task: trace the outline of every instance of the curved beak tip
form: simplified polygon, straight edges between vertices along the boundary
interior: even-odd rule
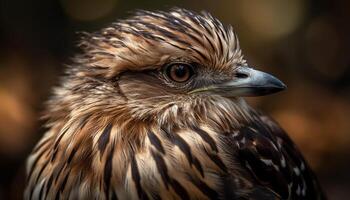
[[[278,79],[274,77],[272,78],[274,79],[270,79],[272,86],[272,88],[276,88],[279,92],[280,91],[287,89],[287,87],[283,82]]]
[[[257,83],[256,83],[258,87],[255,88],[255,91],[256,95],[266,95],[276,93],[284,90],[287,89],[287,86],[281,81],[277,78],[269,74],[262,72],[258,72],[262,74],[260,81],[262,82],[257,81]]]
[[[288,89],[287,84],[286,86],[283,82],[282,85],[283,83],[282,90],[284,90]]]
[[[262,95],[272,94],[275,93],[280,92],[287,89],[287,86],[283,84],[284,85],[275,86],[267,89],[268,91],[269,92],[265,92],[267,93]]]

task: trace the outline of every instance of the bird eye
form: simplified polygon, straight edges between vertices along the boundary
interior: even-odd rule
[[[172,80],[176,82],[182,83],[188,81],[193,75],[194,74],[193,69],[190,65],[181,63],[175,63],[177,64],[172,64],[167,67],[166,69],[166,73],[168,77]]]

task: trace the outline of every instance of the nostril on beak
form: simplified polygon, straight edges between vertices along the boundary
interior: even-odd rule
[[[235,72],[235,77],[238,78],[243,79],[248,77],[248,75],[246,73],[238,72],[236,74]]]

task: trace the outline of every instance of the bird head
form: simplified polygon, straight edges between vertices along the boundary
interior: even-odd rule
[[[200,115],[214,111],[210,108],[221,108],[229,104],[237,105],[241,102],[240,97],[264,95],[276,92],[285,88],[284,84],[272,75],[256,70],[249,66],[243,57],[237,37],[231,26],[226,26],[206,12],[199,14],[183,9],[176,8],[166,12],[137,11],[135,15],[127,19],[118,21],[99,31],[91,34],[84,34],[80,45],[83,52],[74,58],[75,63],[68,70],[68,76],[65,88],[66,92],[62,92],[63,88],[59,88],[58,92],[76,104],[70,106],[78,113],[90,112],[99,113],[108,113],[121,116],[128,112],[132,118],[147,119],[153,119],[157,115],[159,120],[175,116],[181,114],[196,113]]]

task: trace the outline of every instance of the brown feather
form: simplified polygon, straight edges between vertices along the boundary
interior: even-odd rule
[[[322,195],[314,176],[302,157],[288,137],[275,123],[251,109],[241,98],[228,98],[217,95],[200,94],[196,95],[188,94],[189,87],[195,87],[199,85],[186,85],[182,87],[170,84],[161,76],[164,65],[170,62],[194,63],[200,72],[201,84],[215,83],[231,78],[235,67],[245,65],[237,38],[230,26],[225,26],[207,13],[199,14],[183,9],[173,9],[168,12],[138,11],[135,16],[114,23],[98,32],[84,35],[80,45],[84,53],[76,56],[60,86],[55,89],[46,113],[48,131],[34,149],[27,162],[28,181],[25,195],[25,199],[191,199],[245,199],[274,198],[321,199]]]

